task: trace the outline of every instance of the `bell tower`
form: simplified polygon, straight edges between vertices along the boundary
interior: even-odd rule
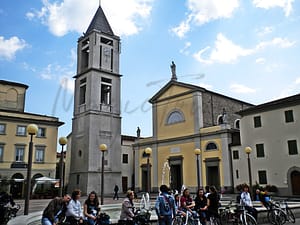
[[[72,127],[71,159],[69,185],[68,191],[72,191],[75,188],[80,188],[84,195],[93,190],[100,194],[102,167],[101,159],[103,153],[99,151],[99,144],[107,144],[107,150],[104,154],[105,159],[104,164],[104,194],[110,193],[115,184],[121,185],[121,127],[120,104],[120,88],[121,76],[119,72],[120,38],[114,34],[100,5],[86,32],[78,39],[77,52],[77,73],[75,77],[74,109]]]

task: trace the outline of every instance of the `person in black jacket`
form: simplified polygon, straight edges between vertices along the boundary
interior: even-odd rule
[[[65,214],[66,208],[68,204],[71,199],[70,195],[66,194],[61,198],[57,197],[50,201],[48,205],[43,212],[42,219],[42,225],[55,225],[65,217]]]
[[[9,204],[14,207],[15,203],[11,195],[6,192],[5,193],[4,191],[0,193],[0,225],[4,219],[5,211],[6,210],[5,207],[8,203]]]

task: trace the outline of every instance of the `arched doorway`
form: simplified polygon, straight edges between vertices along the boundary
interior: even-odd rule
[[[300,195],[300,172],[295,170],[296,171],[291,172],[291,178],[292,194],[295,195]]]
[[[17,173],[13,175],[11,179],[12,180],[11,183],[10,192],[13,198],[22,198],[23,194],[23,188],[24,180],[24,176],[22,174],[18,173]]]

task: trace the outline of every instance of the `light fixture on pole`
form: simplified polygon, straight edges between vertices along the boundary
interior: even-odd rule
[[[60,137],[59,139],[59,143],[61,146],[60,164],[60,183],[59,196],[63,197],[64,181],[64,153],[63,149],[65,144],[66,146],[67,142],[67,138],[65,137]]]
[[[250,155],[252,151],[252,148],[248,146],[249,147],[245,147],[245,150],[244,148],[246,155],[247,153],[248,166],[249,182],[250,188],[249,186],[249,191],[252,197],[252,181],[251,168]]]
[[[25,200],[24,211],[24,215],[28,215],[29,208],[29,204],[31,189],[31,179],[32,161],[33,142],[33,135],[37,135],[36,134],[38,130],[38,126],[35,124],[29,124],[27,127],[27,132],[30,136],[29,148],[28,155],[27,175],[26,182],[26,187]]]
[[[145,150],[145,152],[147,156],[147,191],[149,194],[151,190],[150,183],[151,182],[150,175],[150,158],[152,151],[153,150],[149,147],[148,146]]]
[[[200,176],[199,163],[199,159],[201,152],[202,151],[198,148],[197,147],[194,151],[195,155],[196,155],[197,169],[197,187],[199,191],[200,188]]]
[[[103,205],[104,191],[104,154],[107,150],[107,145],[105,144],[100,144],[99,147],[99,149],[102,153],[102,162],[101,177],[101,197],[100,201],[101,200],[100,204]]]

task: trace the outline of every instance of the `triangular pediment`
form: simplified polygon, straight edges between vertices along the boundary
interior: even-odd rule
[[[200,90],[205,91],[205,89],[197,86],[179,82],[172,80],[169,82],[154,95],[149,101],[151,103],[153,103],[158,101],[162,101],[165,99],[167,99],[185,94],[188,94],[197,90],[199,91]]]

